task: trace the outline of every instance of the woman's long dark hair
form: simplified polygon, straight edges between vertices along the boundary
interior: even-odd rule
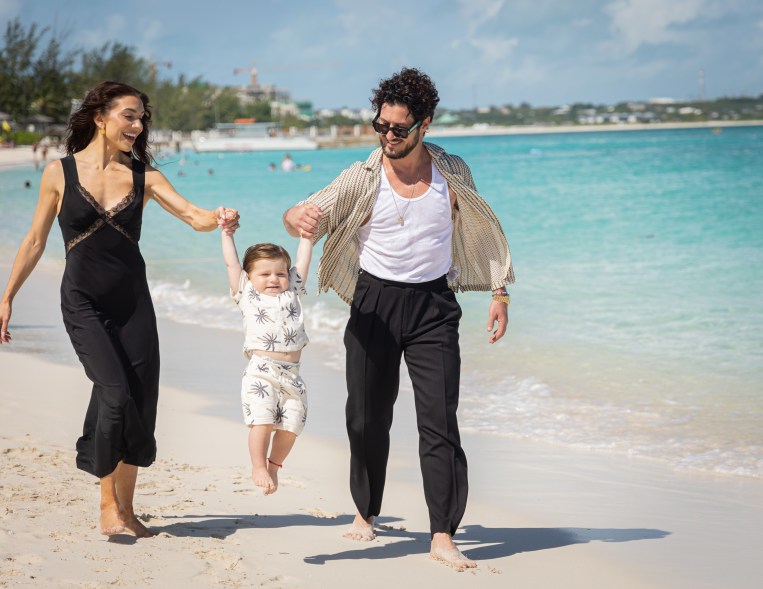
[[[135,88],[123,83],[111,81],[104,81],[89,91],[79,107],[70,117],[65,141],[66,153],[71,155],[84,149],[92,140],[98,129],[93,119],[98,113],[105,115],[113,105],[114,101],[125,96],[135,96],[143,102],[144,112],[142,118],[143,130],[137,137],[132,149],[135,158],[149,165],[153,158],[148,145],[148,139],[151,121],[151,114],[148,96]]]

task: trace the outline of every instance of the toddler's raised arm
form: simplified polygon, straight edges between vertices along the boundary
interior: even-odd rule
[[[221,231],[222,239],[222,250],[223,256],[226,266],[231,292],[235,293],[239,288],[242,267],[236,249],[233,233],[224,229]]]
[[[302,279],[303,289],[307,281],[309,268],[311,260],[313,248],[313,243],[311,238],[300,237],[296,258],[295,266]]]

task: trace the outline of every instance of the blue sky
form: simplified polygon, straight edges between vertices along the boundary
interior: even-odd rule
[[[159,67],[159,76],[176,78],[180,73],[223,85],[244,84],[248,79],[246,72],[234,74],[234,68],[258,68],[260,81],[289,88],[294,98],[312,100],[315,107],[367,107],[370,91],[380,79],[408,65],[427,71],[437,85],[443,107],[458,108],[528,102],[536,106],[580,102],[609,103],[663,97],[690,99],[700,96],[699,71],[704,70],[704,97],[763,94],[763,2],[756,0],[391,0],[269,0],[133,0],[122,2],[95,0],[0,0],[0,27],[14,18],[67,33],[67,47],[92,49],[112,40],[133,46],[141,57],[172,64],[172,68]]]

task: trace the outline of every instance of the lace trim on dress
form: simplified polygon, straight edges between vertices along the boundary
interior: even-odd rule
[[[82,196],[93,206],[99,214],[104,215],[114,216],[120,212],[130,204],[135,199],[135,190],[134,186],[126,196],[114,206],[107,210],[92,196],[87,189],[78,182],[77,183],[77,188]]]
[[[119,232],[135,245],[137,245],[137,241],[120,225],[113,218],[133,202],[136,194],[134,186],[126,196],[115,205],[107,210],[99,203],[95,199],[84,186],[77,182],[76,187],[85,200],[96,210],[100,217],[87,230],[65,244],[67,253],[76,245],[94,233],[106,223]]]
[[[72,248],[85,239],[97,231],[100,227],[104,225],[104,221],[99,218],[92,224],[90,228],[76,237],[67,242],[65,248],[67,254]]]

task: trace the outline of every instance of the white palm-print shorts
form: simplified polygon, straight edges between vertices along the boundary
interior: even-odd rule
[[[271,359],[253,354],[243,375],[241,391],[241,398],[244,420],[247,425],[273,425],[275,429],[282,429],[299,435],[304,428],[307,414],[307,400],[305,383],[299,374],[300,363],[295,363]]]

